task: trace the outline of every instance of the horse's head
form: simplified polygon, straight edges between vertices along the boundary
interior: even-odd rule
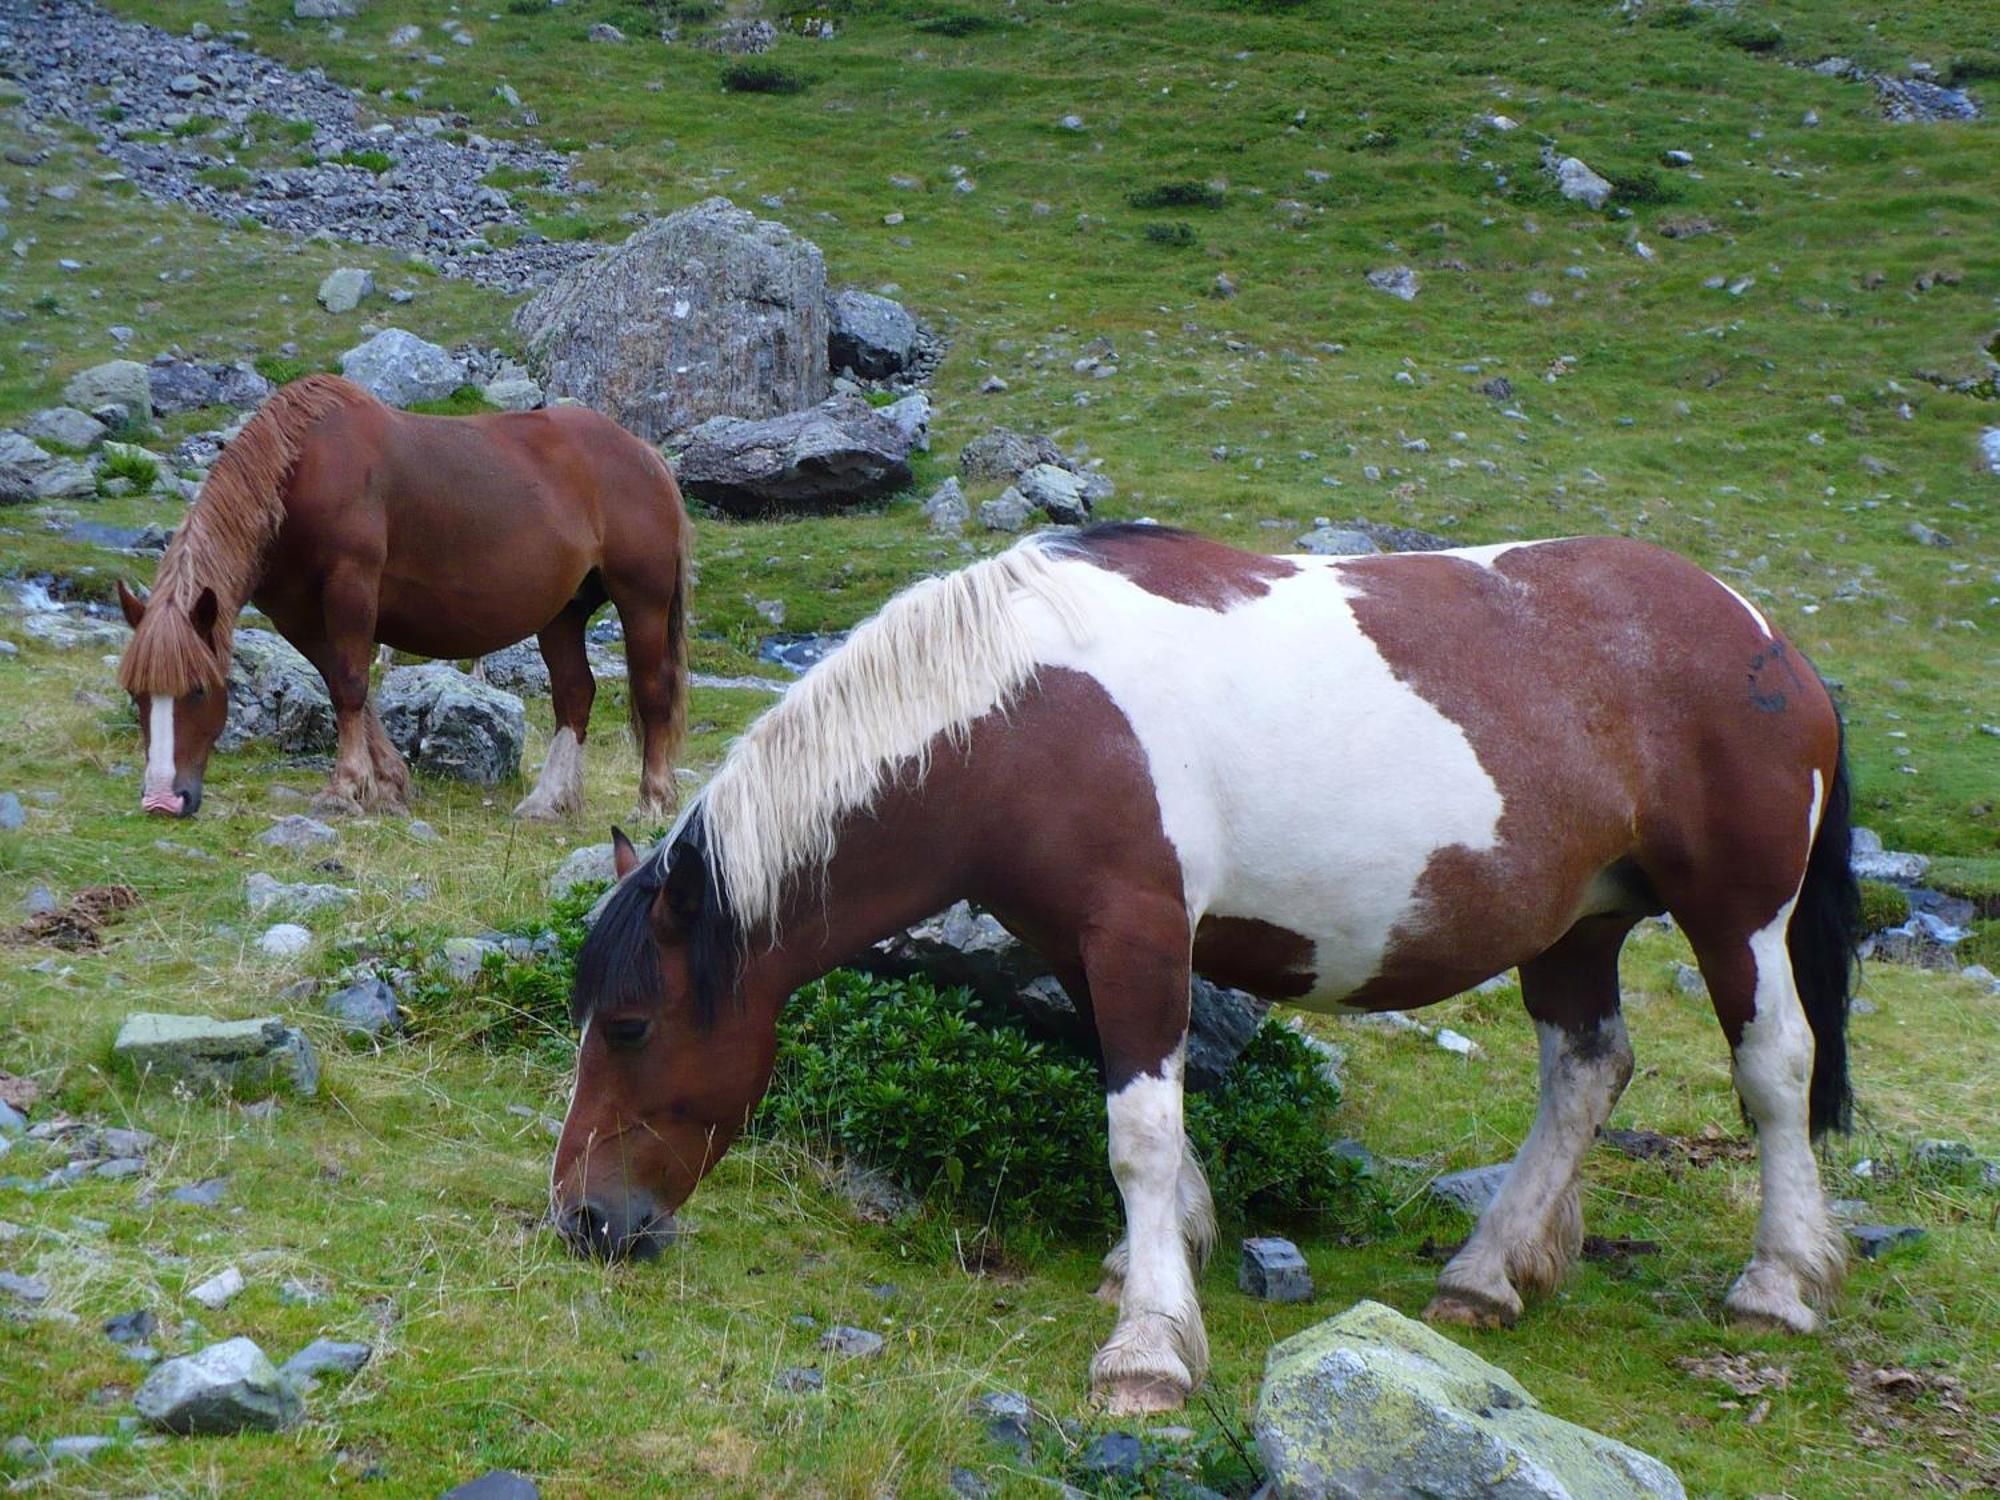
[[[572,1250],[601,1258],[650,1257],[672,1239],[674,1213],[732,1143],[769,1084],[776,1044],[775,1011],[754,1010],[734,1000],[736,936],[710,874],[698,813],[670,846],[642,863],[623,834],[613,830],[618,884],[579,955],[573,1010],[583,1021],[575,1083],[552,1172],[552,1208],[555,1224]]]
[[[117,587],[121,607],[135,634],[121,667],[121,678],[137,709],[145,758],[142,810],[189,818],[199,809],[206,762],[225,724],[228,702],[217,630],[219,607],[215,590],[206,587],[184,611],[169,603],[143,601],[120,580]]]

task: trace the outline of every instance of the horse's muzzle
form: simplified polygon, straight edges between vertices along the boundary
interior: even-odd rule
[[[184,818],[193,816],[198,811],[202,798],[200,787],[190,788],[180,788],[164,793],[149,793],[142,798],[142,811],[151,814],[160,814]]]
[[[635,1192],[619,1203],[589,1198],[557,1215],[555,1225],[568,1247],[579,1256],[606,1261],[652,1259],[674,1241],[676,1230],[672,1213],[661,1211],[649,1194]]]

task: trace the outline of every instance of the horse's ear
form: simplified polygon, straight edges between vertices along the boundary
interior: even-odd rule
[[[640,860],[635,848],[623,831],[614,825],[611,829],[615,878],[621,882],[638,867]]]
[[[663,887],[663,898],[669,912],[682,924],[689,923],[700,913],[707,900],[709,879],[708,862],[703,850],[698,846],[687,844],[676,848],[666,871]]]
[[[219,612],[219,601],[213,589],[205,586],[189,613],[198,633],[212,647],[214,643],[214,630]]]
[[[130,589],[121,577],[116,584],[118,599],[125,618],[129,626],[135,630],[139,627],[146,611],[146,603]]]

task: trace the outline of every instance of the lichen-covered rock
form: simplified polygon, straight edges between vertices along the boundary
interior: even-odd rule
[[[961,533],[971,513],[961,486],[955,475],[944,480],[920,508],[933,533],[956,536]]]
[[[1548,1414],[1515,1378],[1434,1331],[1374,1301],[1366,1301],[1277,1345],[1269,1354],[1255,1418],[1257,1443],[1275,1500],[1350,1500],[1354,1497],[1424,1496],[1429,1500],[1679,1500],[1685,1490],[1670,1468],[1634,1448]]]
[[[267,1093],[277,1087],[289,1087],[306,1096],[315,1093],[319,1075],[318,1057],[307,1037],[275,1016],[232,1022],[204,1016],[136,1012],[125,1019],[114,1044],[114,1054],[140,1075],[237,1093]]]
[[[853,396],[836,396],[809,410],[756,421],[717,416],[693,431],[675,467],[684,493],[739,516],[833,510],[893,492],[910,484],[909,455],[914,445],[913,436]]]
[[[513,694],[475,681],[447,664],[431,663],[394,669],[383,677],[378,694],[378,709],[386,734],[410,764],[428,773],[450,779],[490,785],[517,776],[527,734],[523,702]]]
[[[28,436],[80,451],[93,447],[107,435],[108,428],[87,412],[70,407],[52,407],[36,413],[25,426]]]
[[[1593,209],[1602,209],[1613,192],[1613,185],[1578,158],[1572,156],[1559,159],[1554,165],[1559,191],[1565,199],[1581,202]]]
[[[389,405],[401,408],[420,402],[443,400],[468,381],[468,371],[444,349],[400,328],[391,327],[339,356],[342,375]]]
[[[158,1365],[135,1393],[134,1404],[140,1415],[155,1426],[182,1435],[229,1434],[245,1430],[282,1431],[303,1415],[302,1401],[253,1340],[240,1336]]]
[[[1016,487],[1023,498],[1058,524],[1082,525],[1089,520],[1091,503],[1083,476],[1055,464],[1043,463],[1029,468],[1016,479]]]
[[[712,417],[764,418],[811,407],[828,395],[828,320],[824,262],[817,246],[717,196],[641,228],[623,244],[552,283],[516,313],[516,326],[550,396],[574,397],[652,442],[685,431]]]
[[[70,406],[91,414],[106,406],[116,406],[124,412],[128,421],[143,423],[150,421],[153,410],[148,367],[133,360],[120,359],[106,362],[78,372],[64,385],[64,400]]]
[[[336,744],[335,714],[321,675],[284,638],[260,629],[247,628],[236,631],[228,681],[229,710],[217,747],[228,751],[250,742],[268,742],[294,755],[331,752]]]

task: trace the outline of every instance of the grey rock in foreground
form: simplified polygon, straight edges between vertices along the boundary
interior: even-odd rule
[[[78,450],[87,450],[103,440],[108,434],[108,428],[86,412],[70,407],[54,407],[36,413],[25,426],[29,437]]]
[[[138,1012],[126,1018],[114,1044],[114,1054],[141,1075],[230,1092],[268,1093],[275,1087],[289,1087],[306,1096],[316,1092],[319,1073],[318,1058],[306,1036],[275,1017],[230,1022],[204,1016]]]
[[[1251,1296],[1273,1302],[1300,1302],[1310,1300],[1314,1290],[1309,1268],[1295,1245],[1289,1240],[1277,1237],[1257,1237],[1243,1239],[1238,1279],[1239,1289]]]
[[[1368,271],[1365,275],[1365,280],[1370,287],[1407,302],[1414,301],[1421,289],[1420,277],[1411,267],[1398,265]]]
[[[1918,1243],[1927,1237],[1927,1233],[1922,1227],[1906,1225],[1894,1226],[1855,1224],[1847,1227],[1846,1234],[1858,1253],[1865,1259],[1874,1260],[1897,1248]]]
[[[883,1352],[886,1342],[881,1334],[849,1325],[836,1325],[828,1330],[819,1340],[821,1347],[847,1358],[871,1358]]]
[[[440,1500],[539,1500],[539,1489],[531,1480],[511,1470],[494,1470],[445,1492]]]
[[[1426,1327],[1370,1300],[1278,1344],[1269,1355],[1253,1427],[1273,1500],[1352,1500],[1356,1497],[1422,1496],[1437,1500],[1677,1500],[1686,1493],[1674,1472],[1648,1454],[1546,1413],[1514,1377]]]
[[[365,269],[347,267],[334,270],[323,279],[317,290],[317,301],[330,313],[339,314],[353,311],[361,302],[375,293],[376,286],[371,272]]]
[[[323,1373],[354,1374],[363,1368],[372,1356],[372,1347],[365,1343],[316,1339],[280,1366],[279,1374],[295,1385]]]
[[[914,444],[912,435],[857,398],[837,395],[813,408],[758,421],[718,415],[693,430],[675,468],[684,493],[738,516],[834,510],[899,490],[910,483],[909,456]]]
[[[301,654],[279,635],[259,629],[247,628],[236,631],[228,681],[229,713],[217,746],[225,751],[252,742],[267,742],[293,754],[325,753],[334,749],[336,741],[335,716],[323,679]]]
[[[1602,209],[1613,192],[1612,184],[1594,171],[1578,158],[1571,156],[1562,158],[1554,163],[1559,190],[1564,198],[1583,203],[1593,209]]]
[[[943,535],[959,535],[970,516],[970,510],[957,476],[951,476],[941,483],[921,507],[931,531]]]
[[[1483,1213],[1499,1193],[1511,1168],[1511,1162],[1443,1173],[1431,1182],[1429,1190],[1433,1196],[1475,1217]]]
[[[550,397],[568,396],[605,413],[636,434],[656,442],[717,416],[758,419],[809,408],[828,395],[828,315],[823,258],[813,243],[718,196],[645,226],[621,245],[554,282],[516,313],[515,325]]]
[[[828,364],[834,370],[848,369],[867,379],[883,379],[903,373],[911,364],[917,352],[919,329],[916,319],[902,305],[887,297],[860,291],[842,291],[829,299],[829,335]]]
[[[548,895],[553,899],[565,895],[578,886],[595,883],[609,883],[615,880],[614,846],[608,842],[580,847],[570,852],[550,877],[547,884]]]
[[[517,776],[526,739],[525,711],[519,697],[474,680],[445,663],[394,668],[382,678],[377,697],[378,711],[389,739],[413,767],[449,779],[489,785]]]
[[[379,977],[355,981],[325,998],[324,1008],[349,1036],[372,1040],[396,1033],[402,1029],[403,1019],[394,991]]]
[[[153,409],[150,380],[146,366],[132,360],[122,359],[105,362],[78,372],[64,385],[64,398],[67,405],[92,414],[107,406],[116,406],[125,412],[128,421],[144,424],[150,421]]]
[[[448,397],[469,379],[467,370],[444,349],[400,328],[391,327],[339,356],[342,375],[386,403],[399,408]]]
[[[858,969],[887,978],[927,977],[940,987],[964,986],[987,1002],[1018,1012],[1031,1028],[1094,1054],[1098,1044],[1094,1027],[1086,1023],[1039,955],[1008,932],[996,917],[964,901],[873,946],[853,960]],[[1189,1089],[1203,1091],[1222,1079],[1264,1019],[1269,1005],[1243,992],[1221,988],[1198,977],[1193,982],[1185,1077]]]
[[[239,1337],[160,1364],[148,1376],[133,1399],[138,1413],[154,1426],[182,1435],[227,1434],[248,1430],[279,1431],[295,1423],[304,1412],[300,1398],[251,1339]]]

